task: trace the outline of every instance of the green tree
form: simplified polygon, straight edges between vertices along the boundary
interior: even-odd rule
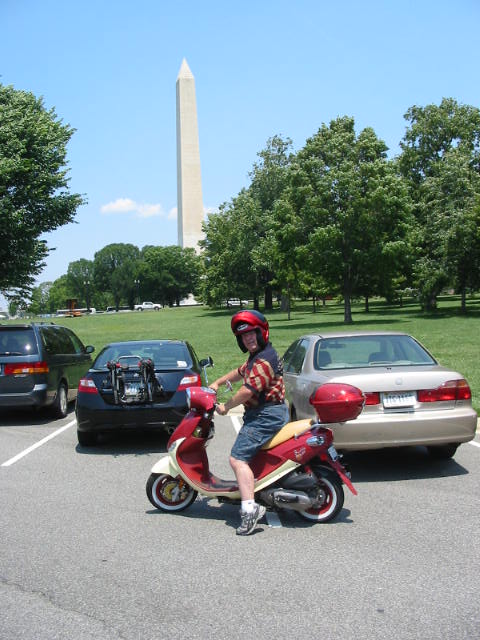
[[[203,261],[196,253],[193,248],[182,248],[178,246],[147,246],[142,249],[141,259],[137,271],[140,282],[141,291],[155,302],[170,305],[179,304],[181,300],[191,294],[197,293],[202,272]]]
[[[210,304],[217,304],[230,297],[254,298],[254,307],[258,308],[260,295],[264,295],[266,309],[272,308],[273,258],[272,236],[271,232],[274,216],[274,206],[277,199],[281,197],[288,180],[288,167],[291,161],[291,141],[277,135],[268,140],[266,148],[257,154],[259,159],[254,165],[250,174],[251,184],[228,203],[222,204],[219,214],[209,216],[208,222],[204,225],[205,239],[202,244],[206,263],[206,278],[204,282],[205,300]]]
[[[466,294],[468,289],[477,289],[480,283],[480,176],[477,170],[472,168],[470,159],[461,148],[456,147],[446,152],[441,161],[437,163],[435,174],[426,178],[423,189],[425,200],[428,204],[430,225],[429,230],[430,256],[434,256],[436,270],[441,269],[445,283],[452,285],[461,295],[461,310],[466,313]]]
[[[460,274],[459,269],[465,271],[473,255],[464,249],[462,258],[462,247],[468,248],[468,239],[464,238],[465,230],[470,229],[474,210],[475,195],[478,191],[477,178],[480,168],[480,110],[476,107],[458,104],[453,98],[444,98],[439,105],[413,106],[404,115],[409,124],[401,144],[402,152],[399,158],[399,165],[408,182],[414,204],[415,225],[412,240],[416,248],[416,258],[414,271],[423,309],[430,310],[436,307],[438,295],[447,284],[456,284],[461,290],[465,291],[465,277]],[[469,237],[474,244],[475,234]]]
[[[258,153],[259,161],[255,163],[250,173],[251,183],[248,191],[257,204],[257,216],[249,221],[255,237],[255,242],[250,253],[252,263],[251,268],[255,275],[255,282],[264,288],[265,306],[267,310],[272,308],[272,283],[277,281],[273,259],[275,254],[274,239],[271,231],[275,221],[275,214],[274,210],[276,202],[281,199],[288,185],[288,171],[294,157],[292,150],[292,142],[290,138],[283,139],[279,134],[267,139],[267,147]]]
[[[258,280],[251,253],[256,250],[258,242],[258,236],[256,232],[255,221],[261,218],[258,204],[247,190],[242,190],[239,195],[229,203],[224,203],[220,208],[220,212],[209,216],[208,222],[204,225],[205,237],[201,244],[204,250],[205,270],[205,278],[203,282],[203,298],[208,304],[215,305],[232,297],[244,298],[252,296],[257,297],[265,285]]]
[[[81,195],[69,193],[66,163],[66,146],[74,131],[69,125],[63,125],[53,109],[48,110],[44,107],[43,100],[35,97],[32,93],[16,90],[9,86],[0,85],[0,291],[8,298],[29,296],[35,279],[42,269],[50,249],[41,235],[74,220],[75,211],[84,201]]]
[[[291,217],[290,226],[304,238],[296,252],[291,252],[290,263],[321,277],[334,290],[338,289],[344,297],[344,323],[352,323],[351,302],[353,296],[379,293],[381,286],[385,288],[401,264],[400,259],[408,248],[404,238],[407,226],[408,198],[402,179],[396,174],[395,165],[386,158],[387,148],[370,127],[355,135],[353,118],[343,117],[332,121],[329,126],[323,125],[315,136],[307,140],[305,147],[298,152],[291,175],[289,197],[295,219]]]
[[[27,308],[28,312],[34,315],[39,315],[49,313],[49,293],[52,286],[52,282],[45,282],[33,288],[29,304]]]
[[[47,309],[49,313],[55,313],[58,309],[67,309],[67,300],[76,297],[70,288],[68,276],[64,274],[54,281],[49,288],[48,296]]]
[[[135,294],[135,280],[139,269],[140,251],[134,244],[115,243],[106,246],[94,254],[93,266],[95,286],[96,290],[109,293],[112,297],[117,310],[122,303],[126,303],[133,309]]]
[[[83,258],[79,260],[69,263],[67,271],[67,276],[70,288],[74,292],[75,296],[78,300],[78,307],[95,307],[94,299],[95,295],[94,262]]]

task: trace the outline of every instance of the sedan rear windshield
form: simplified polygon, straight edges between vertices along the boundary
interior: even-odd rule
[[[192,358],[187,347],[184,343],[168,342],[137,342],[133,343],[118,343],[107,346],[99,355],[96,360],[94,366],[95,369],[105,369],[108,361],[115,361],[121,358],[120,362],[131,364],[135,361],[134,357],[145,358],[150,358],[154,363],[156,369],[177,369],[188,368],[192,366]],[[130,359],[125,356],[134,356]]]
[[[11,356],[38,355],[38,348],[33,329],[29,327],[22,328],[16,327],[1,327],[0,332],[0,356]]]
[[[437,364],[433,357],[417,342],[411,336],[403,335],[376,335],[372,336],[354,336],[322,339],[317,342],[314,355],[314,369],[358,368],[381,366],[431,365]]]

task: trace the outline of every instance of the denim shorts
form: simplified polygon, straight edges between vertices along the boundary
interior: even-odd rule
[[[240,430],[231,451],[231,456],[236,459],[241,461],[248,462],[254,457],[258,450],[280,430],[289,420],[289,414],[287,405],[283,403],[281,404],[267,404],[257,408],[247,409],[244,414],[243,419],[243,425]]]

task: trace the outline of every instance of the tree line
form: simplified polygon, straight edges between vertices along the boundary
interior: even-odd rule
[[[467,293],[478,290],[480,278],[480,110],[447,97],[438,105],[412,106],[405,115],[407,125],[398,156],[389,159],[386,145],[370,126],[357,133],[353,117],[339,117],[323,126],[295,153],[290,139],[277,135],[268,140],[249,174],[250,184],[206,220],[200,256],[191,249],[113,243],[98,251],[91,261],[83,259],[70,263],[67,272],[54,282],[32,285],[50,251],[40,235],[74,219],[75,210],[86,198],[68,192],[65,146],[75,130],[64,124],[33,95],[0,85],[0,291],[14,302],[23,304],[32,312],[53,312],[74,297],[84,307],[132,306],[136,300],[148,299],[172,306],[192,292],[198,300],[216,306],[231,297],[254,299],[254,306],[270,309],[276,296],[289,311],[292,297],[320,299],[336,295],[344,301],[344,321],[352,322],[351,301],[363,297],[368,310],[368,299],[377,295],[393,301],[407,291],[416,291],[423,310],[435,309],[439,293],[448,286],[460,294],[462,310],[466,310]]]
[[[423,310],[435,309],[439,293],[448,286],[460,294],[462,309],[466,311],[466,294],[480,287],[480,113],[478,108],[458,104],[454,99],[443,99],[440,105],[414,106],[405,115],[408,125],[397,157],[389,160],[385,143],[368,127],[356,134],[354,118],[340,117],[321,127],[298,152],[293,153],[290,139],[275,135],[269,140],[250,173],[251,183],[207,221],[203,243],[205,263],[204,292],[206,301],[212,305],[233,294],[258,300],[263,297],[267,308],[271,305],[272,293],[281,294],[287,307],[293,295],[321,299],[331,295],[340,296],[344,302],[344,322],[352,322],[351,300],[364,297],[368,310],[368,299],[375,295],[394,301],[406,291],[416,291]]]
[[[101,311],[110,306],[117,310],[122,307],[134,308],[134,304],[146,299],[167,306],[178,305],[182,299],[198,289],[204,261],[196,253],[194,249],[175,246],[146,246],[141,249],[132,244],[117,243],[108,245],[95,253],[93,260],[81,259],[70,263],[66,273],[53,282],[44,283],[34,288],[27,309],[31,314],[54,313],[60,309],[66,309],[66,300],[75,299],[77,308],[94,308]]]

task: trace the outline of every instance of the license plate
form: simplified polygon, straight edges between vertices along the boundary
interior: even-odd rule
[[[140,384],[131,383],[125,385],[125,395],[128,397],[137,395],[140,389]]]
[[[386,408],[396,408],[413,407],[417,400],[415,392],[394,392],[390,393],[383,393],[383,406]]]
[[[339,456],[334,446],[333,445],[328,448],[328,452],[330,456],[333,461],[337,460]]]

